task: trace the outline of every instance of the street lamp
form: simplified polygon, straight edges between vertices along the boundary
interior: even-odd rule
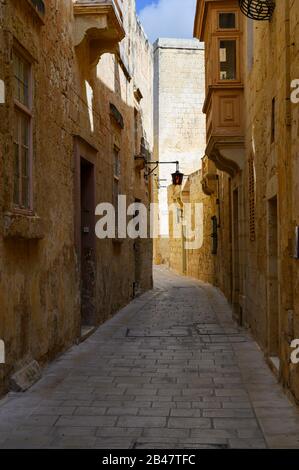
[[[254,20],[263,21],[270,20],[272,16],[275,9],[275,0],[239,0],[239,5],[241,10],[244,15]]]
[[[148,171],[146,175],[148,177],[157,169],[159,165],[164,164],[170,165],[171,164],[175,164],[176,166],[176,172],[171,174],[172,178],[172,184],[176,186],[181,185],[182,185],[184,176],[184,174],[179,171],[179,162],[177,161],[148,161],[143,157],[145,156],[134,156],[135,160],[142,160],[144,161],[144,165],[148,168]],[[155,166],[154,167],[150,169],[151,165]]]
[[[172,173],[172,184],[176,186],[181,186],[183,181],[184,174],[182,173],[177,169],[175,173]]]

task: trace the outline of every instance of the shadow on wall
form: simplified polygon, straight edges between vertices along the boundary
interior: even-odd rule
[[[47,58],[47,49],[40,47],[40,36],[32,31],[27,39],[15,31],[17,38],[30,53],[39,60],[34,63],[34,73],[37,79],[35,88],[34,159],[34,208],[42,225],[42,232],[37,238],[30,228],[35,221],[29,218],[13,236],[0,237],[0,291],[1,295],[0,334],[6,345],[6,364],[0,367],[0,393],[8,389],[10,375],[34,359],[44,365],[80,338],[82,325],[98,326],[131,300],[136,292],[136,284],[141,292],[152,287],[152,240],[141,240],[137,251],[133,240],[97,240],[94,233],[94,206],[101,202],[115,202],[115,148],[119,149],[121,164],[118,191],[127,195],[130,204],[136,197],[146,202],[150,201],[150,189],[146,185],[143,173],[135,169],[134,100],[129,106],[120,96],[125,85],[126,97],[133,86],[121,79],[119,67],[115,68],[116,93],[110,89],[97,74],[95,69],[90,69],[86,62],[86,50],[79,51],[74,63],[72,49],[67,47],[65,60],[61,60],[62,51],[52,49],[51,62]],[[0,195],[3,214],[10,210],[13,191],[13,147],[12,130],[15,124],[14,119],[12,63],[4,66],[8,99],[0,114],[6,118],[0,121],[0,148],[7,148],[7,165],[2,165],[5,184]],[[124,128],[110,112],[110,102],[116,107],[123,118]],[[141,116],[138,131],[140,138],[146,136]],[[13,46],[10,41],[5,47],[11,51]],[[54,67],[56,80],[50,79]],[[52,38],[48,36],[44,43],[48,45]],[[46,38],[48,29],[46,24],[44,33]]]

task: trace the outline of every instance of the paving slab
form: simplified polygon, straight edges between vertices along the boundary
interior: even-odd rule
[[[284,448],[299,448],[299,410],[288,400],[276,378],[266,364],[262,353],[247,331],[233,322],[230,306],[219,290],[202,282],[175,274],[163,266],[155,269],[155,286],[153,290],[136,299],[99,328],[84,342],[73,347],[43,370],[42,379],[23,394],[12,392],[0,401],[0,448],[72,448],[120,449],[124,448],[167,449]]]

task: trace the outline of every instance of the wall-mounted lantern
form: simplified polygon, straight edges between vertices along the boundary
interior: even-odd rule
[[[181,186],[183,182],[184,174],[179,171],[179,165],[177,161],[176,163],[176,172],[174,173],[172,173],[172,184],[175,186]]]
[[[239,5],[241,10],[244,15],[251,19],[260,21],[271,20],[272,16],[275,9],[275,0],[239,0]]]
[[[181,172],[177,171],[176,172],[172,174],[172,184],[176,186],[181,185],[182,185],[184,175]]]

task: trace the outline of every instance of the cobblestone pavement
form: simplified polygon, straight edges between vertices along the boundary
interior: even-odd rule
[[[264,361],[262,353],[247,333],[232,322],[230,309],[222,294],[213,287],[189,278],[180,277],[162,268],[156,268],[154,290],[137,299],[97,330],[95,334],[79,346],[75,346],[46,369],[41,381],[24,394],[10,394],[0,402],[0,448],[157,448],[164,449],[203,448],[252,448],[299,447],[299,412],[288,400]]]

